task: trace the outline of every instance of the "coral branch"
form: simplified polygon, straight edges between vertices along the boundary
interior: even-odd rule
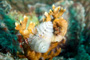
[[[29,44],[24,43],[23,45],[24,53],[25,57],[26,57],[31,60],[38,60],[42,58],[45,60],[46,59],[52,60],[52,58],[60,54],[61,50],[60,44],[61,45],[65,43],[64,37],[67,31],[68,24],[66,20],[61,17],[65,10],[65,9],[58,7],[55,8],[54,4],[52,7],[52,9],[49,13],[45,12],[45,18],[42,18],[44,19],[42,20],[46,22],[43,22],[37,27],[37,34],[31,38],[28,39],[29,43]],[[34,29],[35,24],[31,23],[28,28],[27,28],[26,24],[28,19],[26,16],[23,21],[21,23],[21,25],[20,25],[16,23],[16,30],[20,30],[18,31],[25,37],[23,38],[28,38],[30,33],[34,33],[32,31],[32,29]],[[43,37],[44,35],[45,37],[45,38]],[[45,51],[45,52],[42,51],[46,50]]]
[[[24,20],[19,22],[21,23],[20,24],[16,22],[15,25],[16,25],[15,29],[18,30],[19,30],[19,31],[23,36],[25,38],[29,38],[29,35],[33,33],[32,30],[34,29],[35,25],[35,24],[31,22],[30,24],[29,22],[29,26],[27,25],[28,19],[28,17],[26,16],[24,16]]]
[[[23,46],[24,52],[24,57],[25,55],[24,59],[26,57],[31,60],[38,60],[42,58],[43,58],[43,60],[47,59],[52,60],[52,58],[60,54],[61,50],[61,47],[57,47],[65,43],[65,40],[60,41],[62,42],[52,42],[50,47],[46,53],[39,53],[34,51],[30,49],[30,46],[25,43]],[[22,58],[23,58],[23,55],[17,55]]]
[[[61,36],[65,36],[65,35],[67,31],[68,24],[67,21],[62,18],[58,19],[55,19],[53,22],[53,28],[55,32],[54,33],[55,35],[59,35],[60,33]]]

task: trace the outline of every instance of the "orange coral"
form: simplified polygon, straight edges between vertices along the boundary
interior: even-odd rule
[[[66,34],[68,25],[67,21],[64,19],[63,18],[62,16],[61,18],[62,15],[65,11],[66,10],[61,7],[60,6],[55,8],[54,4],[52,7],[53,10],[50,10],[49,14],[53,16],[54,20],[53,22],[54,34],[57,35],[59,34],[63,36]],[[61,8],[61,9],[60,10],[60,8]]]
[[[62,42],[52,42],[50,47],[47,52],[42,54],[42,56],[45,60],[46,59],[52,60],[52,58],[60,54],[61,50],[61,47],[58,48],[58,46],[65,43],[65,40],[60,41]],[[56,52],[53,50],[56,49]]]
[[[30,49],[30,46],[25,43],[23,46],[24,51],[24,55],[18,55],[19,57],[24,58],[26,57],[27,58],[31,60],[38,60],[42,58],[43,60],[47,59],[52,60],[52,58],[60,54],[61,50],[61,49],[62,48],[57,46],[61,45],[65,43],[65,40],[60,41],[62,42],[52,42],[50,47],[46,53],[39,53],[34,51]],[[56,49],[56,51],[53,50]]]
[[[52,21],[53,23],[53,27],[54,33],[53,31],[54,34],[51,41],[53,42],[60,41],[62,40],[67,32],[68,23],[67,22],[62,16],[65,11],[66,10],[61,7],[60,6],[55,8],[54,4],[52,7],[52,10],[49,11],[49,13],[45,12],[45,18],[43,18],[43,21]],[[53,18],[51,18],[52,15]]]
[[[15,29],[18,30],[19,30],[19,31],[23,36],[25,38],[29,38],[29,36],[32,32],[33,28],[34,30],[35,24],[34,23],[30,23],[29,26],[25,26],[27,25],[28,17],[26,16],[24,16],[24,20],[19,22],[21,23],[20,24],[16,22],[15,25],[16,25]]]
[[[61,17],[65,11],[66,10],[61,7],[60,6],[55,8],[54,4],[52,7],[52,10],[50,9],[49,13],[45,12],[45,14],[46,18],[43,18],[43,21],[51,21],[51,14],[55,20],[56,19],[57,19]]]
[[[63,36],[65,36],[65,35],[67,31],[68,24],[67,21],[62,18],[58,19],[56,19],[53,21],[53,25],[54,33],[55,35],[59,35],[59,34]]]
[[[65,10],[66,9],[61,8],[60,10],[60,7],[56,7],[56,9],[54,5],[52,7],[52,11],[51,9],[49,13],[45,12],[45,16],[47,17],[43,18],[43,21],[51,21],[52,19],[54,32],[54,37],[51,42],[51,45],[46,53],[39,53],[32,50],[31,49],[29,45],[25,43],[23,45],[24,52],[24,56],[20,55],[18,56],[21,57],[26,57],[31,60],[38,60],[42,58],[43,58],[43,60],[47,59],[52,60],[52,58],[60,54],[61,50],[61,49],[62,48],[57,46],[61,45],[65,43],[65,39],[64,41],[62,37],[60,40],[60,41],[57,42],[56,39],[58,39],[58,37],[62,36],[61,37],[65,36],[65,35],[67,31],[68,24],[66,20],[63,19],[63,17],[61,17]],[[24,32],[25,31],[20,28],[19,30],[18,27],[20,26],[16,25],[16,29],[20,31],[20,30],[23,32],[20,32],[23,36],[27,38],[28,36],[29,29],[28,31],[26,30],[25,34],[23,34]],[[23,22],[24,26],[27,26],[24,24]],[[60,36],[57,37],[58,34]],[[52,15],[53,19],[51,17]],[[30,28],[32,29],[34,27]],[[29,30],[31,31],[33,30]]]

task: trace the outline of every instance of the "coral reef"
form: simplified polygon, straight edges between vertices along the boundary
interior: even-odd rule
[[[90,18],[90,16],[89,18],[90,14],[90,10],[89,12],[90,8],[89,5],[90,5],[89,1],[90,2],[89,0],[81,0],[77,1],[79,0],[73,0],[76,2],[80,2],[83,6],[85,9],[85,16],[86,22],[85,20],[86,24],[86,27],[89,27],[90,20],[89,22]]]
[[[37,31],[35,35],[30,37],[28,40],[29,43],[33,51],[34,49],[36,52],[40,52],[43,53],[47,51],[49,47],[51,42],[51,38],[53,34],[53,26],[52,22],[48,21],[49,22],[44,22],[38,25],[36,29]]]
[[[44,16],[45,14],[45,16],[39,25],[36,25],[36,28],[34,24],[34,26],[30,24],[28,28],[27,25],[26,27],[28,18],[26,16],[23,21],[20,21],[20,24],[16,23],[15,22],[16,28],[14,29],[18,30],[19,30],[19,31],[24,38],[23,42],[25,43],[21,44],[23,45],[24,53],[25,56],[19,55],[19,57],[27,57],[28,59],[35,60],[39,60],[40,58],[52,60],[52,58],[58,55],[59,55],[60,51],[61,53],[61,47],[59,46],[65,43],[64,37],[67,31],[68,24],[66,20],[63,19],[63,17],[61,17],[65,10],[66,9],[61,8],[60,10],[60,7],[55,7],[53,4],[52,9],[49,13],[45,12]],[[54,34],[57,30],[58,26],[60,28],[58,29],[60,32],[60,33],[56,35]],[[24,42],[26,41],[27,39],[28,43]],[[32,30],[27,30],[30,28]],[[31,28],[32,26],[34,27],[32,28]],[[31,32],[33,31],[34,33]],[[51,16],[52,14],[52,18]],[[57,40],[58,38],[58,42]],[[62,24],[59,24],[60,23]],[[62,38],[59,38],[60,37]]]
[[[22,58],[28,57],[26,58],[33,60],[45,59],[43,60],[47,59],[52,60],[52,58],[56,56],[61,52],[61,48],[58,48],[58,46],[60,46],[65,43],[65,40],[62,40],[62,41],[58,43],[59,42],[52,42],[50,47],[46,53],[39,53],[32,50],[31,50],[29,45],[25,44],[23,46],[25,54],[25,56],[23,55],[17,55]]]
[[[15,58],[17,57],[14,58],[9,52],[6,54],[0,53],[0,60],[29,60],[26,58]]]
[[[64,60],[64,58],[62,57],[54,57],[53,60]]]
[[[90,60],[90,55],[86,52],[85,47],[84,45],[79,45],[78,49],[78,53],[77,56],[75,56],[77,60]]]
[[[29,11],[28,8],[28,4],[32,4],[33,5],[38,2],[40,2],[40,5],[42,3],[46,3],[50,5],[52,5],[52,3],[58,1],[56,0],[44,0],[46,1],[42,0],[32,0],[34,1],[30,0],[22,0],[18,1],[14,0],[7,0],[8,4],[9,2],[13,8],[13,10],[17,10],[23,12],[28,12]]]
[[[89,0],[82,0],[84,1],[81,0],[77,2],[82,2],[81,3],[85,9],[85,21],[86,25],[83,33],[85,41],[81,43],[83,44],[82,45],[85,47],[82,47],[82,48],[85,52],[81,54],[83,56],[82,54],[86,54],[84,55],[89,59],[88,57],[90,57],[89,54],[90,56],[90,51],[87,49],[90,49],[90,43],[89,45],[90,40],[89,42],[90,38],[89,37],[90,33],[89,28],[90,30],[90,10],[89,12],[90,8],[89,5],[90,5],[89,1],[90,2]],[[76,2],[78,1],[76,0],[74,1]],[[80,47],[81,48],[81,44]],[[81,58],[82,58],[82,57],[81,56]]]
[[[18,20],[23,20],[23,14],[21,12],[14,10],[15,11],[10,11],[7,15],[16,22],[20,21]]]
[[[5,54],[1,53],[0,53],[0,60],[14,60],[13,57],[12,58],[10,53]]]
[[[24,37],[25,38],[29,38],[29,36],[32,32],[33,34],[32,29],[34,29],[35,25],[34,23],[29,23],[29,26],[27,24],[27,20],[29,22],[28,17],[24,16],[24,20],[19,22],[21,23],[19,24],[20,23],[15,23],[16,27],[15,28],[16,30],[20,30],[19,31]],[[26,25],[27,25],[27,26],[26,27]]]
[[[5,11],[1,10],[0,11],[0,44],[1,48],[0,46],[0,52],[1,52],[5,53],[9,51],[11,53],[15,55],[17,51],[20,51],[21,50],[19,46],[18,47],[19,43],[17,40],[16,32],[15,27],[15,21],[11,19],[11,18],[6,15]]]
[[[53,24],[54,30],[55,28],[55,33],[53,34],[57,35],[61,34],[62,36],[66,36],[65,35],[67,31],[67,21],[62,18],[60,20],[58,19],[54,20]]]
[[[62,16],[67,20],[68,20],[69,26],[68,27],[68,31],[66,37],[67,37],[67,41],[65,46],[65,50],[63,50],[63,52],[59,55],[61,56],[65,57],[63,58],[67,60],[70,58],[71,59],[72,58],[76,60],[89,60],[89,56],[90,57],[88,52],[87,54],[87,50],[89,49],[90,44],[87,43],[89,43],[88,39],[89,40],[88,36],[89,32],[88,31],[87,33],[85,28],[87,27],[85,15],[86,7],[87,7],[89,6],[83,7],[83,6],[85,3],[88,5],[90,3],[86,3],[86,0],[85,2],[84,0],[82,5],[81,3],[83,2],[80,3],[78,0],[78,2],[71,1],[65,0],[67,1],[63,1],[60,3],[53,3],[57,6],[60,6],[58,5],[63,6],[65,7],[67,11],[66,11],[65,15]],[[88,13],[87,15],[89,15]]]
[[[34,22],[36,26],[38,24],[39,24],[38,18],[37,17],[35,13],[33,12],[35,11],[32,11],[28,13],[27,13],[24,15],[25,14],[18,11],[15,10],[10,12],[9,11],[8,16],[16,22],[19,23],[21,19],[22,22],[24,20],[23,16],[27,15],[28,19],[29,20],[31,21],[29,22]]]
[[[0,60],[2,59],[3,60],[9,59],[10,60],[47,60],[90,60],[90,36],[89,38],[90,33],[89,28],[90,30],[90,9],[89,4],[90,6],[89,0],[32,0],[22,0],[18,1],[14,0],[0,0],[0,53]],[[11,11],[11,7],[12,5],[12,9]],[[50,6],[53,5],[52,7]],[[68,24],[67,22],[68,20]],[[16,28],[15,26],[16,24]],[[68,30],[68,32],[66,31]],[[65,42],[66,40],[66,44]],[[65,8],[62,8],[63,7]],[[47,13],[48,12],[50,13]],[[68,29],[67,28],[68,26]]]
[[[7,3],[7,1],[0,1],[0,11],[1,9],[6,13],[8,13],[9,12],[11,8],[10,4]]]

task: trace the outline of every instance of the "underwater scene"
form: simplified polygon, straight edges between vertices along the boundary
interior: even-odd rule
[[[0,0],[0,60],[90,60],[90,0]]]

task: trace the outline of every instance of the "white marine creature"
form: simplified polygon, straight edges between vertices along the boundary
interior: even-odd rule
[[[28,20],[26,16],[22,22],[24,23],[21,23],[21,25],[16,24],[16,30],[20,30],[18,31],[23,35],[25,39],[28,39],[28,42],[30,46],[30,50],[31,49],[36,52],[44,53],[47,52],[50,46],[51,42],[58,42],[63,41],[61,40],[65,38],[65,35],[67,31],[68,24],[66,20],[61,17],[65,11],[66,10],[61,7],[60,6],[55,8],[54,4],[52,7],[52,10],[50,9],[49,13],[45,12],[43,19],[39,22],[42,22],[38,25],[36,25],[33,23],[29,24],[29,28],[28,26],[26,30],[27,20]]]
[[[51,21],[47,21],[49,22],[44,22],[40,24],[40,25],[36,27],[37,31],[37,34],[32,37],[32,36],[28,39],[30,40],[28,40],[32,50],[35,50],[37,52],[45,53],[48,49],[50,45],[51,41],[51,37],[53,36],[53,25]]]

